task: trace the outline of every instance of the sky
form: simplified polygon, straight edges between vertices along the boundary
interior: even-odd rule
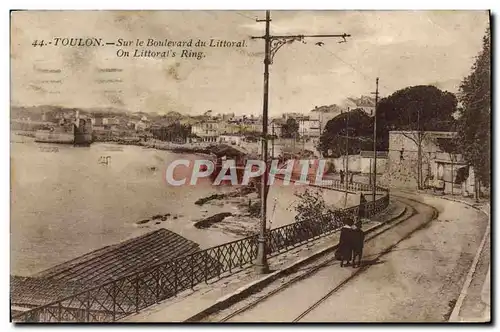
[[[20,11],[11,13],[11,103],[16,106],[55,105],[74,107],[114,107],[131,111],[166,113],[172,111],[194,115],[210,110],[214,113],[262,114],[264,41],[260,39],[250,40],[249,36],[263,36],[265,24],[254,19],[266,17],[263,11]],[[270,69],[269,116],[290,112],[307,113],[316,106],[340,103],[348,97],[357,97],[375,92],[375,78],[379,77],[381,98],[399,89],[414,85],[430,84],[455,93],[463,77],[469,74],[475,58],[481,50],[482,38],[489,23],[489,14],[485,11],[271,11],[271,34],[351,34],[346,43],[340,43],[338,38],[306,38],[305,43],[297,42],[283,46],[276,54]],[[56,38],[101,38],[108,42],[115,42],[119,38],[130,40],[153,38],[159,40],[219,39],[239,41],[246,40],[246,48],[184,48],[204,52],[206,56],[200,60],[193,58],[146,58],[116,57],[119,47],[132,53],[136,47],[105,46],[101,47],[32,47],[33,40],[52,41]],[[120,68],[122,72],[108,73],[98,72],[97,68]],[[60,69],[62,73],[42,73],[39,69]],[[121,80],[103,85],[96,82],[104,79]],[[169,48],[143,48],[157,51]],[[183,48],[174,48],[178,55]],[[320,41],[325,44],[321,47],[315,44]],[[53,80],[61,83],[42,83]]]

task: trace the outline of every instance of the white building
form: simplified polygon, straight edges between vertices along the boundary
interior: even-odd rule
[[[235,135],[220,135],[218,138],[218,142],[224,144],[235,145],[240,146],[242,143],[244,139],[244,137],[243,136]]]
[[[206,142],[217,142],[218,138],[221,133],[221,122],[214,120],[207,120],[194,124],[191,128],[191,133],[199,137],[200,137],[201,141]]]
[[[319,137],[321,134],[320,125],[320,121],[317,119],[303,119],[299,120],[299,135],[304,138],[309,137]]]
[[[346,111],[348,109],[352,110],[357,109],[361,109],[367,114],[371,116],[373,116],[373,115],[375,111],[375,99],[371,97],[365,96],[363,96],[359,98],[349,98],[344,102],[343,106]]]
[[[310,113],[309,119],[316,120],[319,122],[320,133],[323,132],[328,122],[337,116],[342,113],[342,108],[334,103],[333,105],[317,107],[315,107]]]

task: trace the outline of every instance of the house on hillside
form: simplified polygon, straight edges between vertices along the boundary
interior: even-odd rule
[[[303,138],[319,138],[321,134],[320,123],[321,122],[317,119],[310,119],[304,118],[306,119],[301,119],[298,121],[299,127],[299,135]]]
[[[276,118],[271,120],[269,125],[270,133],[278,138],[281,138],[282,136],[282,128],[285,123],[285,120],[281,118]]]
[[[317,106],[312,110],[310,112],[309,119],[318,121],[320,134],[322,133],[328,122],[337,116],[342,113],[342,108],[335,104],[327,106]]]
[[[217,142],[218,138],[221,133],[221,131],[223,124],[222,122],[214,120],[205,120],[207,121],[202,121],[195,124],[191,127],[191,133],[199,137],[202,142]]]
[[[347,98],[343,105],[344,109],[361,109],[367,114],[371,116],[373,116],[375,111],[375,99],[371,97],[367,96],[363,96],[359,98]]]

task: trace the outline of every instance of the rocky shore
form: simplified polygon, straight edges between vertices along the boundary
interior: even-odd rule
[[[209,205],[215,205],[231,207],[237,211],[231,212],[224,212],[215,214],[202,219],[195,222],[194,226],[199,229],[212,228],[217,228],[226,233],[230,233],[240,236],[248,236],[254,234],[257,230],[258,218],[260,211],[260,202],[255,188],[251,187],[242,187],[228,193],[219,194],[215,194],[205,197],[199,199],[195,204],[202,206],[206,204]]]
[[[138,137],[127,137],[119,138],[115,137],[113,138],[99,139],[95,142],[112,143],[122,145],[132,145],[169,151],[177,153],[183,153],[210,154],[214,152],[218,145],[217,144],[199,143],[188,143],[182,144],[157,140],[153,139],[149,139],[145,141]]]

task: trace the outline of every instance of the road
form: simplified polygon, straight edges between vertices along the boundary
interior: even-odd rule
[[[412,204],[418,213],[384,233],[366,242],[364,258],[365,266],[360,270],[349,267],[341,268],[336,260],[309,277],[293,284],[270,297],[258,302],[260,295],[256,294],[233,307],[207,318],[207,321],[252,322],[439,322],[446,321],[458,296],[487,224],[483,215],[471,208],[461,204],[436,198],[419,198],[424,204],[413,202]],[[253,301],[255,305],[227,320],[224,319],[233,311]],[[435,210],[430,205],[436,208],[440,216],[432,221]],[[416,198],[412,195],[405,194],[407,198]]]

